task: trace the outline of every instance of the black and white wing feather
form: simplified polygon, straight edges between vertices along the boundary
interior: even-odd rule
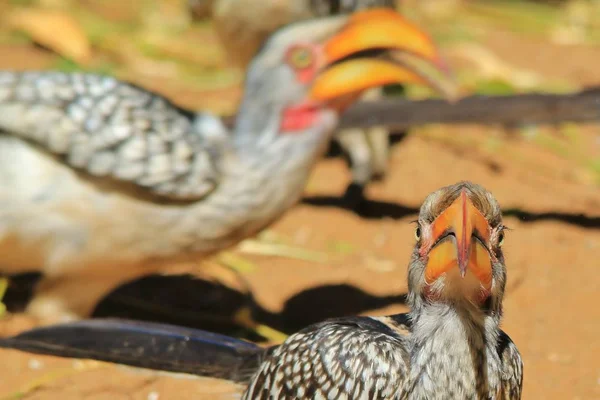
[[[521,356],[516,346],[505,332],[501,332],[499,339],[499,344],[502,367],[501,383],[503,400],[514,400],[521,399],[523,380],[523,364]]]
[[[407,348],[406,328],[397,324],[390,318],[379,318],[359,317],[333,320],[312,326],[291,336],[284,344],[271,350],[244,395],[243,399],[279,399],[304,398],[325,399],[329,398],[344,399],[395,399],[402,398],[408,373],[409,362]]]
[[[83,73],[39,72],[20,72],[0,71],[0,130],[34,143],[65,161],[68,165],[95,176],[107,176],[145,188],[157,195],[178,200],[194,200],[204,197],[216,187],[221,175],[219,157],[228,135],[219,119],[208,114],[194,114],[180,109],[162,97],[111,77]]]

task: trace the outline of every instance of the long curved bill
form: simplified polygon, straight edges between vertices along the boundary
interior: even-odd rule
[[[370,88],[395,83],[413,83],[431,86],[448,98],[453,100],[456,96],[456,86],[452,81],[437,48],[428,35],[393,10],[385,9],[371,9],[353,14],[340,32],[329,39],[324,45],[327,68],[317,77],[311,89],[311,97],[316,100],[325,101],[362,92]],[[385,58],[364,57],[345,60],[349,57],[369,51],[385,54]]]
[[[468,272],[472,273],[486,290],[490,290],[492,282],[492,267],[490,254],[488,248],[491,230],[488,221],[474,205],[463,190],[456,200],[432,222],[432,233],[434,244],[430,250],[425,272],[426,283],[430,284],[446,273],[450,272],[453,268],[457,268],[463,278]]]

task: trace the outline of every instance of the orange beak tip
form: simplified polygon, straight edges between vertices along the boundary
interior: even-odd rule
[[[467,269],[466,265],[459,263],[459,267],[461,278],[464,278],[466,275]]]

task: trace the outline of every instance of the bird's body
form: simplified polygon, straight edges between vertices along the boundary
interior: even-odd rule
[[[437,190],[428,197],[421,208],[416,234],[417,242],[409,267],[409,313],[379,318],[344,318],[311,326],[293,335],[265,358],[244,395],[246,399],[295,398],[400,399],[520,399],[522,384],[522,360],[516,346],[499,327],[506,276],[506,271],[501,250],[504,229],[498,204],[491,194],[480,186],[463,182]]]
[[[486,332],[477,316],[458,315],[453,309],[441,307],[430,314],[414,320],[414,315],[402,314],[380,317],[341,318],[312,326],[292,336],[268,355],[251,381],[243,399],[329,398],[338,396],[349,399],[516,399],[520,390],[521,360],[515,345],[503,331]]]
[[[500,329],[506,270],[501,250],[504,229],[498,204],[488,191],[477,185],[463,182],[438,190],[427,198],[421,209],[416,233],[417,241],[409,266],[409,313],[380,317],[354,317],[333,319],[310,326],[292,335],[280,345],[266,349],[229,338],[200,331],[181,330],[180,335],[175,335],[177,329],[148,324],[94,320],[29,331],[16,337],[0,340],[0,346],[48,354],[91,358],[153,368],[164,368],[168,360],[168,370],[188,372],[234,380],[247,384],[242,399],[388,399],[433,400],[470,399],[517,400],[521,398],[523,378],[523,363],[519,352],[509,336]],[[149,359],[127,357],[129,338],[134,338],[136,351],[153,356]],[[168,349],[188,348],[171,355]]]
[[[54,136],[34,137],[36,131],[46,128],[35,126],[37,120],[46,121],[50,118],[50,107],[47,115],[40,114],[39,108],[28,106],[0,105],[0,111],[20,115],[14,125],[6,119],[1,127],[11,131],[0,136],[2,159],[7,165],[0,173],[0,196],[3,206],[2,231],[31,231],[34,224],[39,230],[39,236],[51,236],[41,232],[50,231],[59,243],[76,251],[98,246],[98,254],[141,252],[147,258],[172,257],[186,252],[207,253],[226,247],[260,230],[298,200],[311,167],[327,142],[326,136],[307,137],[305,143],[278,138],[264,145],[254,140],[244,141],[241,151],[227,133],[212,135],[194,131],[194,118],[172,108],[173,119],[162,127],[146,109],[151,106],[142,102],[139,107],[128,108],[127,112],[146,113],[146,119],[132,120],[90,132],[53,130]],[[36,82],[83,78],[130,89],[133,97],[164,102],[161,98],[108,77],[43,73],[22,73],[12,75],[26,86]],[[122,137],[113,134],[123,127],[135,126],[138,122],[150,127]],[[64,102],[65,118],[56,124],[66,124],[72,121],[69,115],[75,102],[83,103],[81,95],[77,100]],[[60,162],[55,155],[50,154],[53,139],[66,141],[69,145],[55,151],[65,162]],[[91,109],[85,121],[104,116]],[[90,105],[103,100],[102,96],[88,96]],[[117,107],[105,114],[110,116],[121,111]],[[45,266],[52,260],[42,256]],[[0,72],[0,78],[12,74]],[[18,83],[12,90],[18,94]],[[334,116],[325,125],[334,123]],[[101,241],[111,241],[103,246]]]
[[[338,46],[325,47],[328,39],[345,41],[344,29],[348,16],[293,25],[272,36],[249,68],[245,92],[235,127],[229,133],[213,119],[182,110],[160,96],[107,76],[50,72],[0,72],[0,234],[0,272],[42,271],[46,276],[28,309],[37,315],[89,316],[98,299],[121,282],[150,273],[172,261],[199,257],[228,247],[264,228],[299,200],[313,165],[323,153],[337,123],[338,111],[328,102],[380,84],[368,72],[378,66],[366,61],[339,62],[353,52],[352,47],[369,48],[369,43],[350,44],[339,53]],[[385,14],[372,14],[374,19],[406,27],[408,35],[423,35],[391,11]],[[421,81],[417,76],[396,65],[398,74],[389,81]],[[360,78],[338,86],[348,69],[355,70]],[[432,57],[430,41],[411,47],[413,52],[424,46],[423,58]],[[368,21],[357,25],[368,32],[378,27]],[[400,35],[394,49],[410,46]],[[338,62],[333,70],[327,67],[334,61]]]
[[[130,143],[140,137],[128,136],[89,155],[84,171],[75,169],[39,147],[12,134],[0,134],[0,155],[6,168],[0,171],[0,244],[2,272],[10,273],[37,270],[42,266],[52,291],[70,292],[69,301],[90,297],[90,301],[68,307],[76,315],[88,315],[99,296],[106,294],[106,287],[164,268],[165,263],[199,258],[228,247],[256,233],[276,219],[299,200],[312,165],[322,153],[327,141],[324,135],[309,136],[303,146],[279,137],[279,143],[270,143],[262,148],[259,142],[243,141],[244,151],[237,151],[229,135],[208,135],[193,131],[193,120],[181,112],[174,118],[188,130],[189,140],[184,135],[170,139],[173,129],[157,130],[157,136],[164,135],[165,139],[153,155],[157,161],[154,171],[152,158],[146,159],[144,148],[152,146],[152,138],[146,134],[134,147]],[[31,305],[35,314],[51,314],[64,306],[43,298]],[[19,124],[25,122],[30,114],[33,122],[40,116],[35,109],[0,106],[0,112],[20,114]],[[190,183],[181,181],[182,174],[171,173],[177,161],[190,171]],[[125,85],[112,78],[89,75],[90,79]],[[193,174],[194,164],[204,173],[196,179]],[[78,276],[73,286],[64,277],[68,275]],[[53,77],[70,79],[77,76],[58,73]],[[51,79],[53,75],[44,73],[36,79]],[[140,164],[138,179],[131,178]],[[162,194],[169,183],[173,190]],[[27,73],[17,76],[27,82]],[[49,141],[42,140],[42,146],[50,146]],[[140,97],[150,95],[140,90]]]

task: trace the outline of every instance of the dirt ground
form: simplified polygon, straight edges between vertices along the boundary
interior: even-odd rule
[[[467,179],[480,183],[492,191],[507,212],[506,223],[511,229],[504,246],[509,276],[503,328],[513,339],[523,355],[525,364],[524,399],[600,399],[600,309],[597,304],[600,282],[600,189],[576,158],[563,156],[527,140],[513,138],[497,128],[474,126],[420,128],[395,145],[386,179],[369,187],[368,196],[371,201],[362,216],[336,207],[336,200],[344,191],[349,179],[348,170],[341,159],[328,159],[320,162],[307,186],[307,200],[286,214],[271,230],[306,248],[321,251],[341,246],[350,249],[324,264],[275,257],[255,256],[249,257],[259,267],[246,273],[257,303],[272,314],[281,311],[287,300],[308,289],[346,286],[346,295],[324,297],[320,305],[316,290],[309,300],[319,308],[334,313],[343,302],[363,314],[375,315],[406,311],[401,295],[406,293],[406,267],[413,244],[413,221],[418,206],[427,194],[441,186]],[[57,399],[234,399],[240,388],[226,382],[163,374],[94,362],[85,362],[30,355],[14,351],[2,351],[0,367],[0,398]],[[553,46],[497,32],[488,37],[489,46],[500,56],[521,67],[543,72],[559,78],[568,77],[583,83],[600,82],[600,53],[596,50]],[[0,54],[0,67],[44,67],[44,54],[17,52],[4,48]],[[586,154],[600,158],[600,125],[580,128]],[[24,315],[11,315],[0,322],[0,334],[6,335],[30,327],[33,323]],[[307,306],[304,311],[310,314],[315,307]],[[495,146],[488,146],[491,137]]]

